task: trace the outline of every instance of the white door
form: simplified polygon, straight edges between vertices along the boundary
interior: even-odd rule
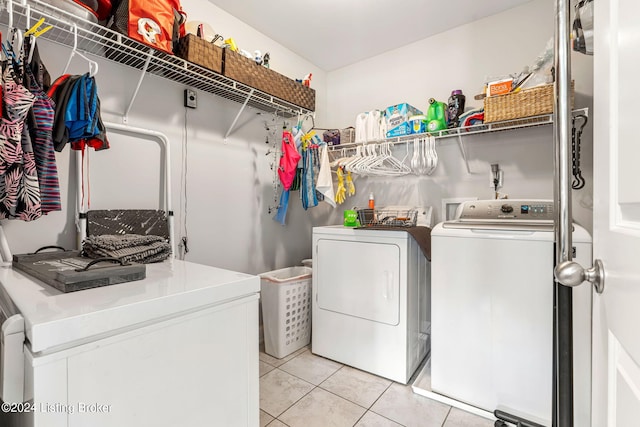
[[[603,260],[605,272],[604,292],[594,297],[593,409],[593,426],[623,427],[640,425],[640,181],[637,174],[640,157],[640,145],[636,107],[640,93],[639,69],[640,65],[640,2],[636,0],[595,0],[594,92],[594,258]],[[586,282],[582,286],[592,286]]]

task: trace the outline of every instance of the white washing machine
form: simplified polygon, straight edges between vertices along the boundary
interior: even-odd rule
[[[432,391],[490,412],[498,409],[547,426],[551,425],[553,374],[554,235],[553,228],[554,215],[552,201],[524,200],[491,200],[466,202],[459,208],[456,220],[437,224],[432,233],[432,322],[431,387]],[[575,426],[590,427],[591,363],[591,286],[580,286],[573,289],[574,361],[574,390]],[[582,227],[575,225],[573,235],[574,258],[583,265],[591,264],[591,237]]]
[[[406,384],[429,351],[429,287],[430,265],[414,238],[404,230],[374,230],[356,229],[339,226],[313,227],[313,255],[312,352],[316,354],[398,382]]]

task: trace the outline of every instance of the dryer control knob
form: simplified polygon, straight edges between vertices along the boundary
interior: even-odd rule
[[[504,213],[509,213],[513,212],[513,207],[511,205],[507,204],[503,204],[501,208],[501,211]]]

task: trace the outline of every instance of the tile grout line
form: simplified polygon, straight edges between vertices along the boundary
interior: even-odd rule
[[[322,387],[322,384],[345,367],[348,365],[341,364],[343,365],[318,385],[316,385],[296,375],[283,370],[278,367],[274,368],[293,376],[314,386],[314,388],[295,402],[284,411],[279,415],[281,415],[288,410],[297,403],[304,397],[309,394],[317,388],[318,388],[359,407],[365,409],[365,413],[360,417],[356,423],[366,414],[366,412],[370,411],[384,418],[399,424],[398,422],[391,419],[375,412],[371,410],[374,405],[395,382],[391,381],[390,383],[380,394],[369,407],[362,406],[362,405],[347,398],[339,395],[333,392]],[[279,418],[275,418],[282,422]]]
[[[288,426],[288,425],[278,417],[282,415],[294,406],[304,398],[316,389],[320,389],[341,399],[342,399],[359,407],[365,409],[364,414],[355,422],[354,426],[365,416],[367,412],[372,412],[377,415],[404,427],[405,426],[389,418],[376,412],[371,409],[385,393],[396,382],[391,381],[389,385],[385,388],[369,407],[363,406],[356,402],[354,402],[349,399],[332,392],[321,387],[322,384],[341,370],[348,365],[341,364],[340,368],[339,368],[317,385],[314,384],[305,379],[279,368],[292,360],[305,353],[305,349],[279,366],[274,366],[274,370],[278,370],[283,373],[290,375],[313,386],[311,390],[302,396],[288,407],[274,419],[279,421]],[[272,415],[265,411],[266,414]],[[270,424],[274,421],[272,420]],[[269,363],[262,361],[265,363]],[[447,414],[448,417],[449,412]],[[328,360],[332,359],[325,359]]]
[[[377,415],[396,424],[397,424],[402,427],[406,427],[405,425],[398,422],[386,416],[373,411],[374,410],[368,410],[368,412],[372,412],[372,413]]]
[[[395,382],[392,381],[378,397],[373,403],[370,407],[369,410],[377,403],[380,399],[389,389]],[[380,415],[379,413],[378,415]]]
[[[278,368],[274,368],[277,369],[283,373],[294,376],[296,378],[309,384],[313,386],[313,388],[309,391],[303,395],[289,406],[277,416],[273,418],[277,419],[285,424],[287,424],[277,418],[280,416],[290,409],[302,399],[309,394],[319,386],[317,386],[303,379],[289,373]],[[274,415],[268,414],[272,416]]]
[[[406,427],[402,424],[386,416],[376,412],[372,409],[371,409],[389,389],[392,385],[396,383],[393,380],[374,402],[368,410],[369,411],[379,416],[395,423],[402,426],[402,427]]]
[[[266,426],[264,427],[267,427],[275,421],[278,421],[287,427],[291,427],[290,426],[281,420],[277,418],[273,418],[275,419],[273,420]]]
[[[445,417],[441,426],[442,427],[444,427],[445,426],[449,416],[450,415],[453,408],[452,406],[449,406],[449,410],[447,411],[447,415]]]
[[[362,418],[367,414],[368,410],[365,410],[365,411],[356,421],[353,425],[352,427],[355,427]]]

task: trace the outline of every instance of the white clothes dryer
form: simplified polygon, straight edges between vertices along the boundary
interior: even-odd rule
[[[456,219],[436,225],[432,232],[432,322],[431,391],[490,412],[498,409],[546,426],[551,425],[553,376],[554,235],[553,228],[554,219],[553,202],[536,200],[490,200],[465,202],[459,207]],[[574,417],[576,426],[590,426],[591,360],[591,286],[580,286],[573,289]],[[574,258],[582,265],[591,265],[591,238],[584,228],[574,224],[573,240]]]
[[[313,246],[312,353],[319,355],[398,382],[406,384],[428,352],[430,324],[429,305],[429,287],[430,265],[415,239],[405,230],[370,230],[349,228],[341,226],[313,227]]]

